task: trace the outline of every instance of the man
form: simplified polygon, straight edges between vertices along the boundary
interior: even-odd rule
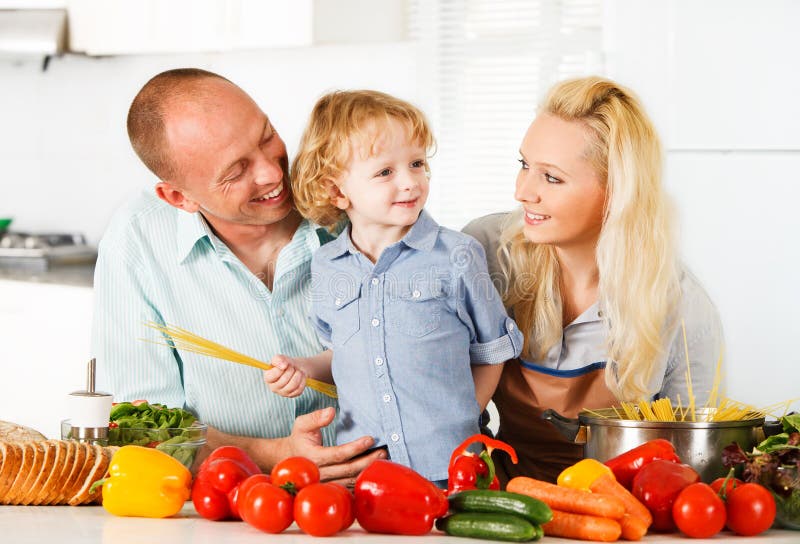
[[[266,470],[282,458],[302,454],[320,464],[323,478],[351,481],[370,461],[386,455],[381,449],[363,456],[373,443],[369,436],[334,448],[322,445],[333,443],[334,400],[309,389],[295,400],[273,395],[266,386],[260,370],[158,345],[165,339],[143,325],[149,322],[174,325],[266,362],[276,353],[307,357],[322,350],[307,318],[311,253],[320,246],[322,234],[293,209],[286,147],[268,118],[245,92],[219,75],[195,69],[177,69],[158,74],[145,85],[132,102],[128,117],[128,132],[134,151],[159,180],[154,195],[144,195],[120,211],[113,219],[101,243],[95,277],[94,353],[98,359],[98,387],[114,394],[116,401],[143,399],[171,406],[185,406],[209,426],[207,451],[226,443],[242,447]]]

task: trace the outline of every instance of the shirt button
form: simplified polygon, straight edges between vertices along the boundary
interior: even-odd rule
[[[336,306],[340,306],[342,304],[342,300],[340,298],[336,298],[335,300],[335,304]]]
[[[373,286],[374,285],[378,285],[379,282],[378,278],[372,278],[371,282]]]
[[[509,323],[508,328],[509,331],[513,331],[515,328],[515,324],[513,323]]]
[[[388,394],[384,394],[383,397],[383,401],[386,403],[390,402],[391,398],[392,397]]]
[[[382,358],[379,357],[375,359],[375,363],[377,366],[381,366],[383,363],[384,362]]]
[[[412,294],[413,299],[414,298],[418,298],[421,296],[421,292],[418,290],[414,290]]]
[[[602,311],[598,311],[598,317],[602,317],[601,318],[603,317],[603,313]]]
[[[399,441],[400,436],[396,433],[393,433],[390,437],[393,442],[395,442]]]
[[[371,322],[371,324],[373,327],[377,327],[379,324],[380,323],[378,319],[377,318],[373,318]]]
[[[279,308],[276,310],[276,314],[280,317],[282,317],[283,316],[285,312],[284,312],[283,308]]]

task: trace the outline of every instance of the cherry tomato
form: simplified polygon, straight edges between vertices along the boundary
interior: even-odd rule
[[[714,480],[710,485],[717,494],[721,496],[723,495],[727,496],[733,488],[743,485],[745,483],[743,481],[737,478],[730,478],[725,488],[724,493],[721,490],[726,478],[722,477]]]
[[[727,496],[727,512],[728,516],[727,527],[737,534],[745,536],[757,535],[771,527],[774,521],[776,513],[776,505],[772,494],[764,487],[755,483],[746,483],[734,488]]]
[[[309,459],[304,457],[290,457],[281,461],[274,466],[271,472],[271,479],[273,484],[277,486],[283,486],[290,484],[289,492],[298,491],[309,485],[320,481],[320,474],[319,469],[315,463]]]
[[[235,446],[222,446],[217,448],[203,461],[198,470],[202,470],[215,459],[224,458],[232,459],[238,462],[251,474],[255,474],[263,472],[258,466],[243,449]]]
[[[192,486],[191,495],[191,499],[198,514],[202,517],[209,520],[216,521],[229,518],[232,515],[227,497],[214,489],[211,483],[197,478]]]
[[[239,512],[245,522],[263,531],[275,534],[283,531],[293,523],[293,497],[285,490],[263,480],[252,484],[238,500]]]
[[[252,486],[259,482],[270,482],[270,476],[265,474],[255,474],[250,476],[227,493],[231,514],[237,519],[241,519],[241,515],[239,512],[238,504],[241,497],[243,497]]]
[[[694,483],[684,488],[678,495],[673,504],[672,511],[673,519],[679,530],[691,538],[707,538],[716,534],[725,526],[726,518],[726,505],[709,484],[702,483]]]
[[[295,520],[300,529],[307,534],[320,537],[333,535],[344,529],[347,522],[352,523],[353,502],[351,497],[347,497],[337,488],[337,484],[327,483],[314,483],[300,490],[295,498],[294,511]]]

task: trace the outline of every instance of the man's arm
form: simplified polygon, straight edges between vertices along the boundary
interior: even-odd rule
[[[144,324],[152,321],[163,323],[162,318],[156,307],[153,290],[147,268],[135,250],[136,240],[123,238],[120,232],[111,230],[101,244],[95,271],[94,290],[94,311],[92,331],[92,353],[97,359],[97,389],[113,394],[116,402],[143,399],[173,407],[183,407],[185,402],[183,388],[181,384],[179,356],[175,350],[139,339],[146,337],[156,341],[164,340],[161,336],[146,328]]]
[[[337,481],[351,487],[359,473],[376,459],[386,458],[386,452],[381,449],[362,456],[373,444],[373,439],[367,436],[342,445],[330,447],[323,446],[320,429],[331,423],[335,416],[335,409],[327,408],[297,417],[289,437],[270,439],[234,436],[209,427],[207,437],[207,443],[195,461],[195,468],[214,449],[223,445],[234,445],[243,449],[263,470],[268,471],[281,460],[293,456],[305,456],[319,465],[322,480]]]

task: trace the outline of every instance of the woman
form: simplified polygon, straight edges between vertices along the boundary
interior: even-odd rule
[[[498,472],[503,480],[522,474],[553,481],[561,470],[582,457],[582,447],[569,442],[540,414],[548,408],[574,418],[582,408],[605,408],[620,402],[667,397],[686,406],[689,401],[686,373],[687,355],[691,365],[691,381],[698,405],[707,401],[721,352],[722,334],[718,312],[698,282],[679,262],[675,248],[674,223],[661,182],[662,153],[655,129],[637,99],[626,89],[609,80],[591,77],[559,83],[550,91],[523,140],[515,197],[523,205],[515,213],[490,215],[476,220],[463,229],[484,244],[493,277],[497,279],[507,307],[526,336],[521,359],[507,363],[494,398],[500,417],[498,437],[515,446],[521,462],[513,466],[506,457],[497,456]]]

